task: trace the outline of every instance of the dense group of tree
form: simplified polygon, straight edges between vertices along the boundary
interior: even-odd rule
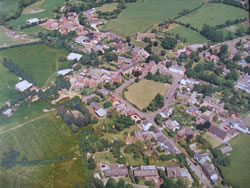
[[[149,107],[144,108],[143,111],[149,111],[153,112],[162,107],[163,107],[164,103],[164,97],[160,94],[158,93],[154,99],[152,100],[148,106]]]
[[[170,83],[171,85],[172,81],[172,77],[167,75],[161,75],[159,71],[159,68],[155,74],[152,74],[150,71],[145,78],[145,79],[150,80],[152,80],[157,82],[166,83]]]
[[[8,68],[10,72],[12,72],[23,79],[28,81],[29,82],[34,84],[35,86],[36,84],[35,80],[22,69],[11,60],[6,58],[5,56],[3,60],[3,65]]]
[[[173,37],[168,37],[170,36],[167,37],[163,40],[161,42],[161,46],[165,49],[170,50],[175,48],[177,44],[177,39]]]
[[[76,97],[71,100],[66,102],[58,107],[58,115],[60,115],[67,124],[71,127],[73,132],[78,132],[78,128],[85,126],[91,123],[91,115],[89,111],[82,103],[79,97]]]

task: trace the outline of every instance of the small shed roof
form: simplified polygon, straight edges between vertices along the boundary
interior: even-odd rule
[[[15,88],[16,86],[16,90],[17,89],[22,92],[23,92],[33,86],[33,84],[28,82],[27,80],[24,80],[22,81],[17,84],[16,84]]]
[[[57,73],[57,74],[62,75],[64,76],[73,71],[72,69],[62,69],[64,70],[59,70]]]
[[[101,108],[100,109],[96,111],[96,113],[99,117],[103,117],[107,115],[107,114],[106,110],[105,110]]]
[[[73,60],[77,59],[79,61],[82,56],[81,54],[74,53],[70,53],[67,57],[68,60]]]

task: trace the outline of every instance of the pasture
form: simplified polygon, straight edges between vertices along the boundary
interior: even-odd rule
[[[36,103],[30,104],[24,103],[14,112],[12,117],[5,119],[0,122],[0,162],[1,164],[3,153],[10,147],[12,148],[20,154],[16,161],[21,161],[25,158],[28,162],[28,165],[24,164],[21,164],[8,170],[4,169],[0,167],[0,186],[3,179],[8,179],[10,184],[19,178],[19,182],[22,184],[33,185],[33,187],[39,187],[42,185],[47,185],[44,187],[54,187],[51,185],[61,185],[62,187],[66,187],[73,183],[83,184],[87,177],[87,173],[83,159],[80,158],[81,154],[77,136],[73,134],[70,128],[65,124],[61,118],[56,118],[56,110],[44,104]],[[52,111],[45,113],[42,109],[49,109]],[[22,171],[22,177],[17,175]],[[74,159],[73,161],[73,156],[79,156]]]
[[[0,63],[0,81],[1,79],[0,86],[0,107],[10,100],[11,98],[15,96],[16,91],[15,89],[15,85],[18,81],[18,77],[14,74],[9,72],[7,68],[4,67],[2,63]]]
[[[189,10],[193,9],[201,4],[203,0],[177,0],[179,1],[173,0],[139,0],[135,3],[130,3],[126,4],[127,8],[119,15],[117,19],[112,20],[108,21],[105,25],[100,28],[101,30],[113,32],[124,37],[129,36],[134,36],[138,32],[142,32],[146,31],[151,28],[154,24],[158,24],[162,22],[168,18],[173,18],[177,16],[184,8]]]
[[[17,12],[18,8],[19,0],[0,0],[0,18],[1,16],[8,17],[13,15]]]
[[[125,91],[124,94],[125,98],[131,103],[135,105],[141,110],[149,105],[149,104],[155,97],[159,92],[161,95],[165,95],[168,89],[163,83],[155,82],[151,80],[141,80],[140,82],[132,84],[132,85],[128,87],[128,91]]]
[[[26,24],[26,20],[33,18],[39,18],[39,19],[47,17],[52,17],[53,13],[54,12],[52,12],[55,7],[60,7],[63,5],[64,1],[65,0],[40,0],[40,1],[27,7],[24,11],[21,16],[14,20],[9,21],[8,24],[13,27],[17,29],[18,29],[19,26],[17,25],[24,25]]]
[[[194,32],[194,31],[190,29],[180,25],[178,25],[178,26],[171,29],[167,31],[167,33],[171,33],[178,34],[181,38],[185,38],[186,39],[186,43],[191,44],[199,43],[203,43],[207,42],[207,39],[199,33],[198,32]]]
[[[223,176],[224,176],[226,180],[230,181],[233,185],[243,188],[249,187],[250,167],[250,160],[249,162],[250,150],[249,146],[250,144],[250,139],[249,135],[243,134],[241,134],[241,135],[235,138],[230,142],[233,149],[230,158],[231,158],[231,162],[229,167],[221,167]]]
[[[211,26],[215,26],[220,24],[224,24],[228,20],[232,21],[238,19],[247,17],[248,13],[245,10],[228,5],[215,3],[207,3],[199,9],[193,12],[178,19],[177,21],[179,21],[186,24],[188,23],[193,27],[199,30],[201,30],[204,23],[205,23]]]
[[[64,49],[57,49],[51,48],[44,44],[35,44],[37,45],[33,45],[11,48],[3,50],[0,50],[0,58],[5,56],[10,59],[21,68],[28,74],[31,75],[36,82],[39,87],[43,87],[43,86],[48,84],[50,81],[54,79],[60,63],[62,64],[62,62],[58,62],[59,57],[62,56],[66,56],[68,52]]]

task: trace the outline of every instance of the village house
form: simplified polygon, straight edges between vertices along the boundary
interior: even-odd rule
[[[155,33],[142,33],[138,32],[136,35],[136,40],[138,41],[142,41],[146,38],[148,38],[152,41],[155,41],[156,40],[156,36]]]
[[[101,118],[107,115],[107,114],[106,110],[105,110],[99,106],[96,102],[92,102],[91,101],[90,106],[100,118]]]
[[[59,25],[56,19],[49,19],[45,22],[40,24],[41,27],[43,27],[48,30],[55,30],[59,29]]]
[[[126,166],[124,165],[107,165],[103,164],[102,166],[101,164],[101,168],[104,173],[105,177],[124,177],[128,176],[128,170]]]
[[[166,127],[167,125],[167,128],[175,132],[175,131],[180,129],[181,127],[181,125],[175,120],[173,121],[170,119],[168,120],[164,123],[165,125]]]
[[[161,112],[160,113],[161,117],[163,118],[167,118],[171,115],[173,111],[173,107],[170,107],[169,105],[169,107],[165,109]]]
[[[118,56],[118,63],[122,64],[123,63],[127,64],[131,64],[133,60],[134,59],[127,58],[122,56]]]
[[[208,130],[210,134],[211,132],[211,134],[216,136],[218,138],[224,142],[228,142],[230,139],[230,135],[225,131],[224,130],[217,127],[213,125],[212,124]]]
[[[109,94],[109,92],[106,88],[102,87],[102,88],[97,90],[97,92],[103,96],[104,98],[108,98],[107,97]]]
[[[177,74],[184,75],[185,71],[185,68],[181,66],[175,65],[173,65],[169,68],[169,72],[170,71]]]
[[[187,90],[181,90],[183,91],[178,91],[176,95],[176,100],[187,102],[189,98],[189,95]]]
[[[143,61],[151,55],[146,51],[143,49],[139,48],[135,47],[137,48],[133,48],[132,51],[133,57],[134,57],[140,61]]]
[[[3,115],[7,116],[8,117],[12,116],[12,109],[9,108],[7,109],[4,111],[3,110]]]
[[[205,153],[200,153],[202,154],[198,153],[195,153],[194,155],[194,159],[201,164],[203,164],[207,162],[211,162],[211,160],[209,156],[209,153],[207,152]]]
[[[196,52],[199,48],[203,48],[204,45],[202,44],[194,44],[190,45],[186,47],[187,51],[192,52]]]
[[[181,130],[177,131],[177,135],[179,138],[183,138],[184,136],[184,138],[191,137],[193,138],[196,137],[197,133],[189,127],[183,127]]]
[[[237,129],[237,130],[246,134],[250,134],[250,131],[248,127],[243,124],[245,123],[241,122],[238,122],[234,124],[233,123],[232,128]]]
[[[158,144],[163,148],[164,148],[165,151],[170,154],[174,154],[179,153],[179,151],[171,141],[169,140],[168,139],[163,133],[159,131],[160,132],[154,133],[154,135]]]
[[[220,148],[220,151],[224,154],[228,153],[232,151],[232,148],[230,144],[228,142],[226,145]]]
[[[134,70],[138,69],[140,65],[140,62],[135,62],[135,63],[127,65],[126,65],[122,67],[121,67],[120,71],[121,69],[122,74],[131,74],[133,71]]]
[[[133,170],[134,174],[135,177],[140,178],[156,177],[158,176],[158,171],[155,166],[142,166],[138,168],[136,168]]]
[[[202,168],[205,173],[210,179],[213,183],[217,183],[218,177],[218,176],[215,169],[214,165],[206,163],[205,163],[201,165]]]
[[[250,93],[250,75],[246,74],[246,75],[238,80],[235,86],[236,88],[241,89],[247,92],[248,93]]]
[[[197,98],[198,95],[197,92],[192,92],[191,96],[188,98],[188,103],[193,104],[197,104],[195,103],[199,104],[199,100]]]
[[[176,166],[172,167],[166,167],[167,174],[168,178],[178,178],[182,177],[181,170],[181,168]]]
[[[200,109],[198,107],[193,105],[193,106],[190,107],[186,109],[186,112],[191,115],[195,115],[196,111]]]
[[[146,120],[144,120],[141,125],[141,126],[144,131],[148,131],[153,124],[150,122]]]

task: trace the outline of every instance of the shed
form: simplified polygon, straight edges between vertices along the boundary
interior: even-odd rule
[[[15,85],[16,89],[22,92],[23,92],[33,86],[33,84],[28,82],[27,80],[24,80],[22,81],[17,84],[16,83],[16,87]]]
[[[28,24],[39,23],[39,19],[37,18],[34,18],[26,20],[27,25]]]
[[[79,61],[81,59],[82,55],[80,54],[75,53],[71,53],[67,56],[67,60],[75,60],[75,59]]]

